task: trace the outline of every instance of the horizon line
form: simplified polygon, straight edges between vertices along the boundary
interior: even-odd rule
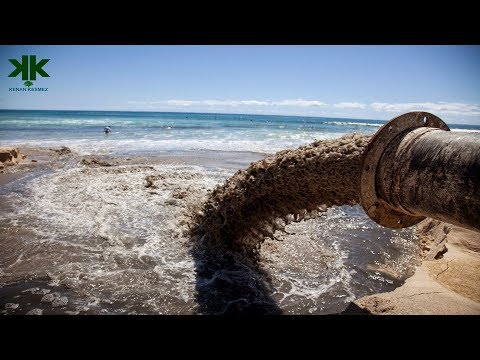
[[[193,111],[189,112],[181,111],[165,111],[143,110],[101,110],[69,109],[12,109],[0,108],[0,111],[50,111],[52,112],[57,111],[88,112],[119,112],[142,113],[168,113],[191,114],[201,114],[224,115],[237,115],[260,116],[269,116],[292,117],[317,118],[329,119],[352,120],[362,120],[375,121],[386,122],[402,114],[394,116],[387,120],[380,119],[345,117],[315,116],[307,115],[293,115],[271,114],[236,113],[210,112],[199,112]],[[449,124],[456,125],[460,125],[469,126],[480,127],[480,125],[475,124],[461,123],[453,123],[453,122]]]
[[[250,113],[241,113],[207,112],[189,111],[191,112],[181,111],[166,111],[144,110],[96,110],[74,109],[12,109],[0,108],[0,111],[66,111],[73,111],[96,112],[121,112],[144,113],[170,113],[193,114],[205,114],[228,115],[240,115],[263,116],[271,116],[294,117],[321,118],[340,119],[360,120],[383,121],[389,121],[387,120],[380,119],[362,118],[335,117],[325,116],[298,115],[267,114],[265,113],[260,114]]]

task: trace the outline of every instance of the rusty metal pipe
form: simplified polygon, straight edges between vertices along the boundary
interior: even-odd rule
[[[400,228],[414,225],[426,217],[430,217],[480,232],[480,133],[450,132],[448,126],[433,114],[422,112],[415,112],[405,114],[393,119],[386,124],[372,137],[364,156],[361,180],[361,203],[368,215],[379,224],[393,228]]]

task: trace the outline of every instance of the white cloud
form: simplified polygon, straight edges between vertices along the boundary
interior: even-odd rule
[[[299,98],[297,99],[269,100],[261,100],[249,99],[245,100],[233,99],[180,99],[158,100],[153,99],[145,100],[134,100],[128,101],[129,107],[137,110],[160,111],[184,111],[240,113],[262,113],[287,115],[326,116],[378,119],[384,120],[393,114],[399,115],[411,111],[428,111],[447,121],[459,121],[463,123],[480,122],[480,105],[456,102],[412,102],[396,103],[376,102],[368,104],[359,102],[339,102],[330,104],[317,100],[307,100]]]
[[[373,110],[387,112],[397,112],[399,113],[413,111],[420,111],[437,112],[445,114],[471,116],[476,116],[480,115],[480,106],[476,104],[472,104],[451,102],[439,102],[435,103],[429,102],[423,103],[373,103],[370,105]]]
[[[315,100],[292,99],[291,99],[285,99],[287,100],[275,101],[270,102],[271,105],[278,106],[299,106],[303,107],[316,106],[327,106],[327,104],[326,103]]]
[[[333,105],[336,108],[356,109],[364,109],[368,106],[366,104],[355,102],[341,102]]]
[[[195,105],[195,101],[183,100],[169,100],[165,102],[161,101],[152,101],[149,103],[153,105],[156,104],[161,104],[166,103],[167,105],[176,106],[188,106]]]
[[[180,107],[201,106],[223,106],[227,107],[250,106],[292,106],[307,107],[316,106],[318,107],[323,106],[327,106],[327,104],[323,102],[315,100],[293,99],[288,99],[276,101],[252,100],[219,100],[215,99],[199,100],[192,100],[172,99],[170,100],[140,101],[128,101],[128,105],[159,105]]]
[[[216,106],[235,106],[233,107],[245,105],[246,106],[262,106],[269,105],[268,102],[264,101],[252,100],[200,100],[195,102],[199,105]]]

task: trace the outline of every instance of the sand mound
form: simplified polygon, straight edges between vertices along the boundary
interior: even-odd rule
[[[19,163],[24,159],[26,158],[26,155],[20,153],[18,148],[8,147],[0,147],[0,170],[3,170],[6,166],[10,166],[15,165]]]

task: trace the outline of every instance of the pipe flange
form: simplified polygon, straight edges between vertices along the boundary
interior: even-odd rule
[[[391,228],[402,228],[414,225],[426,217],[416,216],[400,211],[391,206],[377,196],[375,181],[378,163],[384,151],[392,140],[399,135],[407,130],[412,130],[422,127],[427,127],[436,128],[448,131],[450,130],[446,123],[436,116],[427,112],[409,112],[392,119],[381,127],[369,142],[366,148],[363,159],[361,175],[360,192],[361,205],[370,218],[380,225]]]

